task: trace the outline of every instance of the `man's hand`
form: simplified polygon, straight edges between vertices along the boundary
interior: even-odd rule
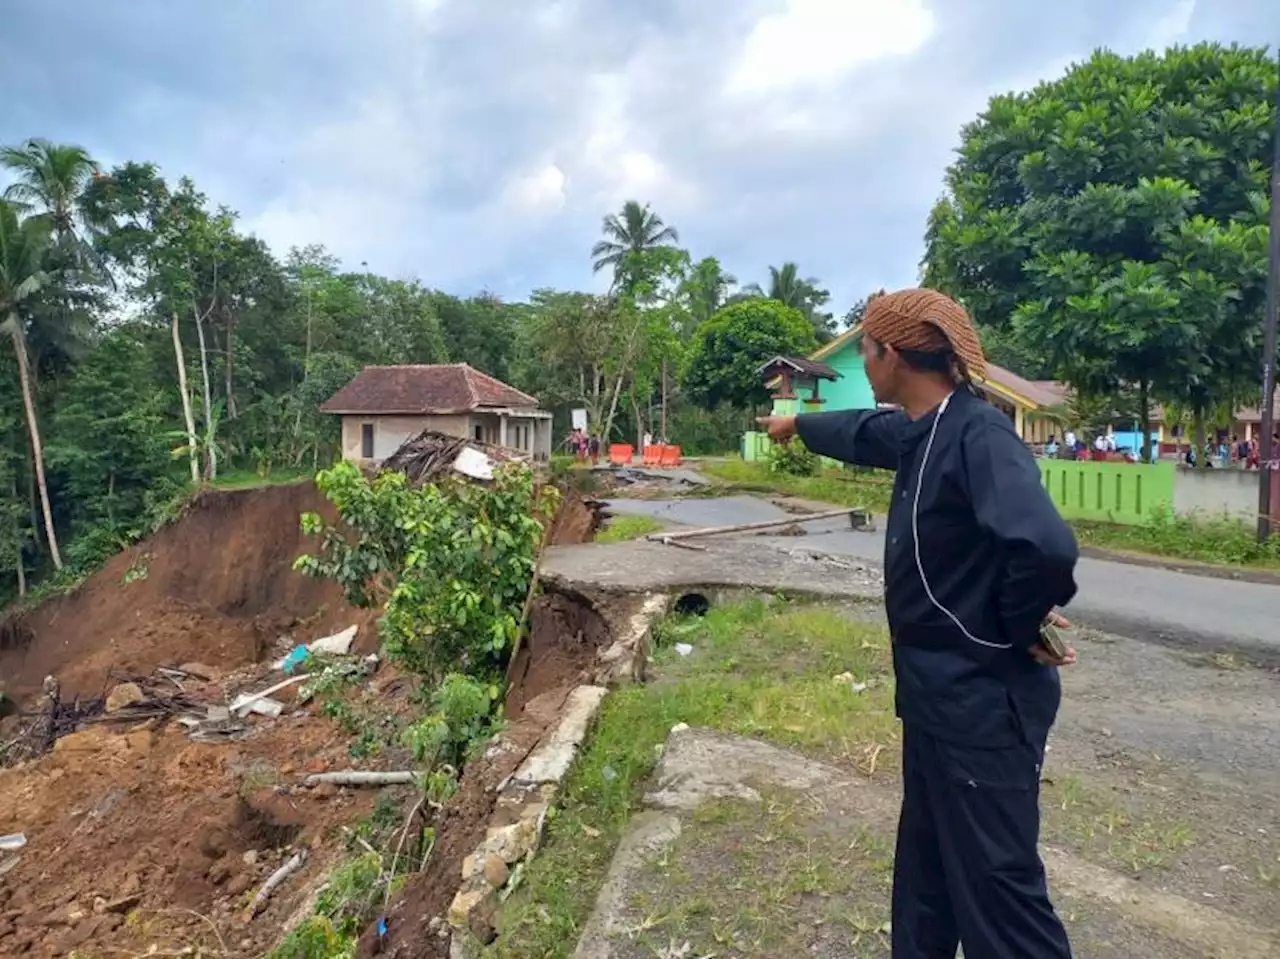
[[[792,415],[785,415],[781,416],[768,416],[758,417],[756,422],[762,431],[766,432],[771,440],[778,443],[785,442],[796,435],[796,417]]]
[[[1063,656],[1059,657],[1052,652],[1042,643],[1037,643],[1030,648],[1031,655],[1039,662],[1045,665],[1060,667],[1074,665],[1078,659],[1075,649],[1068,646]],[[1051,611],[1047,618],[1050,624],[1059,629],[1069,629],[1073,626],[1065,617],[1055,611]]]

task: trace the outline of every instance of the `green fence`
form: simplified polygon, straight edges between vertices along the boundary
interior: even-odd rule
[[[755,431],[748,431],[743,435],[741,443],[741,456],[744,461],[764,461],[767,457],[767,452],[770,442],[766,433]]]
[[[1040,459],[1039,464],[1044,485],[1061,514],[1068,519],[1094,520],[1129,525],[1140,525],[1155,508],[1172,508],[1175,466],[1171,461],[1145,465],[1119,462],[1101,462]]]

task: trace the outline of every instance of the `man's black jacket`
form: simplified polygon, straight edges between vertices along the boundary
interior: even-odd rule
[[[1037,664],[1028,651],[1039,638],[1039,625],[1054,606],[1066,604],[1075,594],[1074,570],[1079,547],[1042,485],[1039,469],[1005,415],[966,389],[959,389],[940,410],[914,421],[901,411],[841,411],[797,416],[797,433],[811,451],[852,464],[897,470],[885,542],[886,606],[893,643],[899,717],[938,736],[975,745],[999,747],[1043,737],[1054,720],[1060,698],[1057,670]],[[923,477],[919,468],[928,448]]]

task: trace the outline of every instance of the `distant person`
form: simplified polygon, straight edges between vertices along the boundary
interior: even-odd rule
[[[1064,434],[1064,444],[1066,448],[1073,451],[1076,449],[1077,441],[1076,434],[1071,430],[1067,430]]]
[[[1045,455],[1049,458],[1056,458],[1058,454],[1058,445],[1055,434],[1049,437],[1045,447]]]
[[[972,378],[984,375],[986,364],[976,332],[963,307],[935,290],[905,290],[871,299],[862,322],[864,368],[877,402],[901,407],[764,417],[759,422],[776,443],[798,436],[813,453],[853,464],[896,471],[885,541],[886,606],[892,639],[897,711],[902,721],[903,795],[895,858],[891,932],[894,959],[954,958],[959,944],[971,959],[1070,959],[1068,937],[1050,902],[1038,846],[1040,778],[1047,736],[1058,712],[1061,690],[1057,667],[1075,662],[1074,650],[1054,654],[1042,643],[1041,625],[1077,592],[1073,574],[1079,552],[1073,535],[1042,485],[1041,473],[1006,415],[977,396]]]
[[[650,432],[646,431],[643,435],[641,452],[653,445],[653,438]]]
[[[593,466],[597,466],[599,462],[601,441],[598,435],[592,434],[587,442],[587,453]]]

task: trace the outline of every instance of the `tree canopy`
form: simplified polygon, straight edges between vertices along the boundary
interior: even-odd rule
[[[749,408],[767,402],[769,395],[759,371],[763,364],[777,355],[805,356],[819,345],[813,327],[800,310],[769,298],[748,298],[723,308],[697,330],[689,350],[684,375],[686,387],[695,402],[709,410],[726,403],[739,408]]]
[[[1016,358],[1027,376],[1057,375],[1085,392],[1112,392],[1131,386],[1148,402],[1156,398],[1204,411],[1255,394],[1265,282],[1276,68],[1266,50],[1202,44],[1129,58],[1103,51],[1032,91],[993,98],[984,114],[964,129],[958,160],[947,172],[947,192],[934,208],[927,227],[924,282],[960,298],[1002,356]]]

